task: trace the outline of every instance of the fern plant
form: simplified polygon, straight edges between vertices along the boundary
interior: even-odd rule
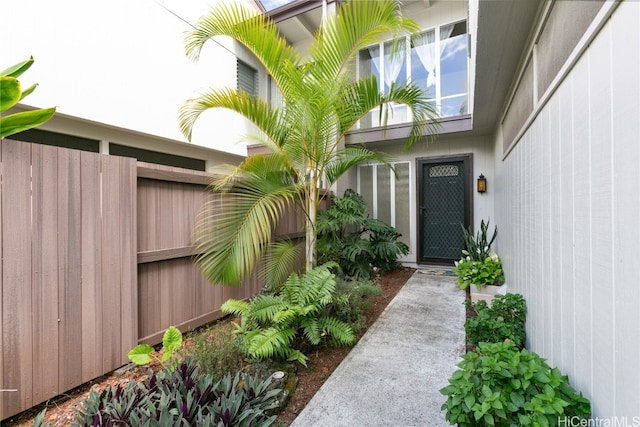
[[[306,366],[308,358],[299,348],[295,348],[296,343],[303,342],[316,346],[325,340],[334,345],[352,345],[356,340],[355,335],[348,324],[334,317],[323,314],[323,308],[332,303],[343,304],[348,302],[339,300],[335,297],[336,285],[335,277],[329,269],[337,267],[334,263],[328,263],[310,270],[301,277],[293,273],[275,295],[259,295],[250,302],[230,299],[221,306],[222,313],[231,313],[242,316],[237,331],[243,338],[244,342],[242,348],[246,355],[254,359],[281,358],[298,362]]]

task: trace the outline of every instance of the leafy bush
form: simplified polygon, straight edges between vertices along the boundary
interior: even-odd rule
[[[466,249],[466,250],[461,251],[473,261],[484,261],[487,257],[491,256],[491,247],[497,236],[497,227],[495,227],[491,239],[488,239],[488,231],[489,221],[485,222],[481,219],[480,229],[474,239],[474,237],[470,226],[468,229],[463,226],[463,233]]]
[[[329,269],[337,266],[332,262],[312,269],[302,276],[292,274],[278,292],[273,295],[259,295],[250,302],[230,299],[221,306],[222,312],[235,314],[243,316],[237,330],[244,338],[243,350],[250,358],[263,359],[274,357],[284,358],[290,361],[297,361],[304,365],[309,358],[293,344],[297,341],[315,346],[326,340],[335,345],[351,345],[357,340],[349,324],[334,317],[323,314],[323,309],[330,304],[347,304],[345,297],[339,300],[335,296],[336,286],[335,276]]]
[[[396,240],[402,236],[397,230],[382,221],[368,217],[366,205],[361,196],[351,189],[347,189],[342,197],[332,197],[329,209],[319,213],[317,225],[318,233],[318,256],[321,263],[332,261],[338,264],[343,274],[349,277],[368,279],[371,274],[372,267],[378,268],[384,271],[391,271],[399,266],[398,256],[407,254],[409,249],[407,245]]]
[[[337,280],[336,299],[338,302],[327,305],[324,311],[324,314],[335,317],[349,324],[354,332],[358,332],[366,324],[366,313],[371,310],[372,301],[371,296],[380,295],[382,291],[379,285],[369,280]]]
[[[233,379],[229,374],[217,382],[210,376],[198,374],[198,365],[188,357],[174,370],[163,370],[159,373],[155,373],[150,369],[148,379],[140,383],[131,382],[124,386],[111,386],[100,393],[92,390],[88,398],[83,401],[75,422],[79,426],[143,425],[158,426],[197,425],[222,426],[249,426],[254,425],[267,426],[273,423],[276,417],[265,415],[273,406],[273,399],[280,390],[267,391],[269,382],[256,382],[250,377],[242,377],[238,373]]]
[[[505,279],[500,258],[495,253],[481,261],[474,261],[468,256],[455,263],[455,267],[451,270],[457,274],[458,282],[460,289],[466,289],[473,285],[479,288],[489,285],[499,285],[503,283]]]
[[[478,316],[468,318],[465,323],[465,328],[467,340],[476,347],[481,342],[491,342],[489,343],[501,342],[508,338],[511,341],[520,349],[524,346],[525,337],[526,305],[523,295],[518,294],[495,295],[490,308],[485,300],[480,300],[471,306]]]
[[[190,350],[190,355],[198,362],[202,372],[215,378],[219,379],[230,373],[234,373],[240,370],[243,360],[243,356],[237,339],[233,331],[233,326],[229,324],[218,324],[193,336],[193,345]]]
[[[558,426],[560,420],[575,417],[576,420],[590,418],[590,402],[574,390],[569,383],[567,376],[563,376],[557,368],[550,368],[540,356],[525,349],[519,351],[512,342],[480,343],[477,353],[471,352],[463,355],[463,361],[458,364],[459,369],[453,373],[448,386],[439,391],[448,397],[441,409],[446,412],[446,420],[461,427],[484,426]]]

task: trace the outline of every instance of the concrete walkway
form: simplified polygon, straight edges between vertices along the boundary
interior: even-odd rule
[[[463,305],[465,294],[457,286],[455,277],[428,270],[417,270],[370,329],[362,338],[324,384],[292,424],[297,427],[380,426],[449,426],[439,408],[446,400],[438,391],[446,385],[464,349],[464,330],[465,310]]]

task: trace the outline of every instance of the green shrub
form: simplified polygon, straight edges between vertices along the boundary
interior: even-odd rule
[[[463,234],[466,250],[461,251],[473,261],[479,261],[481,262],[491,255],[491,247],[497,236],[497,227],[495,227],[491,239],[488,239],[488,231],[489,221],[485,222],[481,219],[480,229],[474,238],[471,227],[468,229],[463,226]]]
[[[525,338],[526,304],[523,296],[519,294],[508,294],[504,295],[496,295],[493,300],[491,306],[487,305],[486,301],[480,300],[471,306],[478,316],[468,318],[465,323],[465,328],[467,340],[476,347],[481,342],[488,342],[492,343],[499,342],[509,339],[520,349],[524,346]]]
[[[194,335],[192,346],[189,353],[199,365],[203,373],[211,376],[217,379],[223,378],[226,374],[233,374],[241,369],[243,360],[243,355],[240,348],[240,344],[236,338],[234,331],[233,325],[227,323],[225,324],[217,324],[199,333]]]
[[[327,315],[335,317],[349,324],[354,332],[358,332],[366,324],[366,314],[371,310],[371,306],[373,301],[371,297],[381,294],[381,289],[379,285],[369,280],[337,280],[336,299],[338,302],[327,305],[324,312]]]
[[[513,343],[480,343],[478,351],[465,354],[449,381],[449,385],[439,391],[448,398],[441,409],[446,412],[446,420],[461,427],[486,426],[558,426],[560,420],[569,418],[586,419],[590,418],[590,402],[574,390],[569,383],[567,376],[563,376],[557,368],[550,368],[545,361],[536,354],[525,349],[519,351]]]
[[[452,271],[457,275],[459,287],[464,290],[474,284],[478,289],[488,285],[499,285],[503,283],[505,279],[500,258],[494,253],[482,261],[474,261],[468,256],[456,262]]]
[[[396,229],[382,221],[368,217],[366,205],[361,196],[351,189],[347,189],[342,197],[332,197],[329,209],[318,214],[317,228],[318,232],[318,258],[321,263],[330,262],[336,262],[345,276],[360,279],[369,279],[373,267],[386,271],[391,271],[399,266],[398,256],[408,254],[408,246],[398,240],[401,236]]]
[[[332,262],[315,268],[300,276],[293,273],[275,295],[259,295],[250,302],[230,299],[221,306],[222,313],[231,313],[242,316],[241,323],[238,327],[238,333],[242,335],[244,341],[242,351],[251,358],[262,359],[276,357],[299,362],[305,366],[308,359],[300,349],[303,343],[313,346],[319,345],[323,340],[335,345],[351,345],[357,340],[350,326],[345,322],[323,313],[324,308],[330,304],[347,304],[345,297],[338,299],[335,294],[336,288],[335,276],[329,269],[337,267]]]
[[[156,374],[150,370],[148,378],[141,383],[131,382],[124,386],[111,386],[100,393],[92,390],[88,398],[83,401],[74,424],[80,426],[144,425],[155,426],[205,425],[214,426],[243,426],[256,425],[267,426],[273,423],[276,417],[265,414],[274,407],[273,400],[279,390],[267,391],[269,382],[256,382],[250,377],[241,377],[239,373],[233,378],[228,374],[221,381],[216,381],[210,376],[198,374],[198,365],[188,357],[174,370],[163,370]]]

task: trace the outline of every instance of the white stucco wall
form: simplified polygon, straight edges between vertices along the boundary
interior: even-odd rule
[[[27,83],[39,82],[39,86],[35,93],[25,99],[25,104],[40,107],[56,106],[64,114],[180,141],[186,141],[178,127],[178,109],[186,99],[205,87],[236,86],[236,61],[234,45],[229,41],[219,40],[221,45],[209,41],[199,62],[195,63],[186,58],[184,51],[184,32],[190,27],[164,7],[190,22],[194,22],[209,10],[210,1],[181,2],[177,0],[147,0],[98,2],[78,0],[49,1],[41,0],[22,0],[15,2],[0,2],[0,13],[4,21],[0,28],[0,68],[5,68],[33,55],[36,63],[20,80]],[[247,127],[246,122],[232,113],[218,111],[205,113],[195,127],[193,143],[240,154],[246,154],[245,145],[236,143]]]
[[[500,249],[510,290],[524,294],[528,305],[527,345],[569,376],[571,383],[591,400],[594,418],[640,421],[640,318],[637,313],[640,305],[640,271],[636,265],[640,249],[640,94],[640,2],[623,1],[608,20],[600,19],[604,25],[599,32],[593,25],[585,36],[596,35],[592,42],[579,44],[575,64],[558,81],[548,99],[535,107],[531,124],[503,161],[501,136],[496,137],[496,215],[500,230]]]

